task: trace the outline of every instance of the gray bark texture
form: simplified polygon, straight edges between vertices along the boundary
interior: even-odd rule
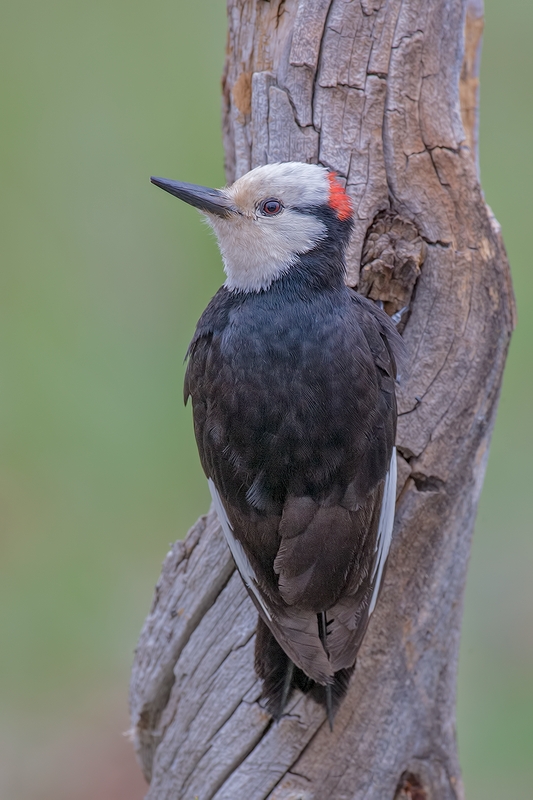
[[[297,692],[279,723],[274,723],[258,702],[261,688],[252,666],[256,612],[238,576],[212,510],[198,521],[183,542],[177,542],[167,556],[135,656],[131,686],[132,739],[149,786],[148,800],[456,800],[464,797],[456,748],[455,721],[456,679],[463,597],[471,537],[514,317],[512,286],[499,227],[483,199],[476,165],[478,66],[484,12],[480,0],[228,0],[228,47],[224,81],[224,133],[228,181],[262,163],[288,160],[317,161],[337,171],[354,201],[356,225],[349,253],[349,283],[370,297],[382,300],[389,314],[410,303],[401,323],[410,361],[399,388],[399,483],[394,535],[384,587],[364,641],[350,688],[330,733],[323,708]]]

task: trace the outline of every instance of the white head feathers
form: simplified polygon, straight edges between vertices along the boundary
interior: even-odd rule
[[[300,255],[314,248],[326,234],[326,226],[321,220],[298,210],[328,203],[330,184],[328,170],[318,165],[290,162],[258,167],[240,178],[232,185],[222,191],[230,198],[238,214],[225,217],[207,213],[207,218],[217,237],[227,277],[225,284],[230,290],[257,291],[268,287],[274,280],[287,271]],[[270,215],[265,212],[264,203],[269,200],[276,201],[280,204],[280,211]]]

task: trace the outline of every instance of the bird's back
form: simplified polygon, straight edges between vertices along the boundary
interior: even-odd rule
[[[284,662],[290,659],[297,667],[293,682],[305,689],[313,682],[345,684],[356,657],[384,569],[377,569],[381,508],[394,445],[396,418],[394,385],[396,357],[402,342],[384,313],[342,285],[318,292],[306,290],[287,281],[264,293],[243,294],[221,289],[202,316],[190,349],[185,391],[192,398],[195,429],[202,464],[210,482],[229,544],[262,620],[257,639],[256,661],[272,709],[280,700],[283,687]]]

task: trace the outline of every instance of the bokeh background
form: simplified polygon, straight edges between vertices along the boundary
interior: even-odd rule
[[[189,411],[182,407],[183,356],[196,319],[223,279],[215,245],[197,215],[148,184],[150,173],[214,186],[224,183],[220,129],[220,80],[225,44],[224,0],[91,0],[20,0],[2,4],[0,15],[1,154],[1,329],[0,738],[0,798],[13,800],[141,800],[145,787],[126,739],[128,674],[134,648],[168,544],[183,533],[208,506],[208,496],[195,452]],[[524,0],[486,0],[486,29],[482,67],[481,164],[485,195],[502,225],[512,266],[519,313],[475,536],[468,586],[459,681],[459,744],[469,800],[530,799],[533,795],[533,533],[532,514],[533,279],[530,259],[533,109],[533,4]]]

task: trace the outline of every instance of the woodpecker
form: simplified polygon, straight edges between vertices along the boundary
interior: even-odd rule
[[[345,285],[345,251],[353,225],[353,204],[335,173],[319,165],[293,162],[260,166],[221,190],[153,177],[152,183],[200,210],[216,234],[227,278],[202,315],[189,348],[184,397],[191,398],[197,445],[220,524],[246,588],[259,613],[254,667],[262,681],[265,707],[278,720],[293,689],[299,688],[326,706],[330,724],[347,687],[359,649],[382,585],[394,520],[396,484],[395,438],[397,415],[394,380],[404,345],[391,320],[380,308]]]

